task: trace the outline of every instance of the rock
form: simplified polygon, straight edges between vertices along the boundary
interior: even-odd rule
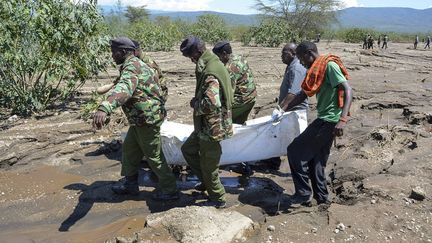
[[[133,239],[129,239],[122,237],[116,237],[115,239],[115,243],[136,243],[137,241]]]
[[[413,188],[409,197],[415,200],[422,201],[426,198],[426,195],[424,191],[421,187],[417,186],[418,187]]]
[[[271,225],[270,224],[267,228],[268,231],[275,231],[275,226]]]
[[[374,199],[372,199],[371,202],[371,204],[376,204],[377,201]]]
[[[334,231],[335,234],[338,234],[340,230],[336,228]]]
[[[311,231],[313,233],[317,233],[318,229],[316,228],[312,228]]]
[[[219,210],[212,207],[206,207],[191,206],[183,208],[174,208],[165,212],[150,214],[146,220],[146,227],[158,229],[162,228],[165,229],[178,241],[186,243],[199,242],[232,242],[237,239],[242,239],[245,233],[253,230],[254,226],[253,221],[249,218],[235,211]]]
[[[345,231],[346,227],[343,223],[339,223],[336,227],[336,229],[340,230],[341,231]]]
[[[10,122],[13,122],[19,119],[17,115],[14,115],[8,118],[9,123]]]

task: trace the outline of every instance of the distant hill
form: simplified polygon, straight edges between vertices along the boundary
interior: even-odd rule
[[[339,16],[338,18],[340,27],[365,27],[372,28],[383,31],[391,31],[412,33],[415,32],[432,32],[432,8],[420,10],[409,8],[361,8],[357,7],[355,8],[349,8],[339,11]]]
[[[198,16],[205,14],[213,14],[221,16],[225,21],[227,24],[232,25],[246,25],[250,26],[253,25],[257,25],[259,22],[259,15],[243,15],[227,13],[223,13],[211,11],[197,11],[193,12],[166,12],[152,13],[151,17],[154,18],[158,16],[168,16],[174,19],[180,18],[187,21],[195,21]]]
[[[390,7],[374,8],[352,7],[338,11],[338,22],[333,25],[336,28],[354,27],[371,28],[381,31],[391,31],[411,33],[420,32],[432,32],[432,8],[421,10],[409,8],[390,8]],[[227,24],[232,25],[255,25],[259,23],[259,15],[243,15],[226,13],[222,13],[210,11],[182,12],[156,11],[150,9],[151,17],[152,18],[159,16],[168,16],[174,19],[180,18],[187,21],[195,21],[197,16],[205,14],[215,14],[223,17]],[[104,13],[107,14],[114,8],[111,6],[100,6]]]

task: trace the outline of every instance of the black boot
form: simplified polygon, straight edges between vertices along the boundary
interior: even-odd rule
[[[203,192],[206,191],[206,188],[204,184],[205,183],[199,182],[196,184],[195,184],[194,188],[195,190]]]
[[[124,181],[123,183],[116,185],[112,186],[112,188],[111,188],[114,193],[123,195],[125,194],[136,195],[139,193],[138,178],[138,174],[131,176],[125,176]]]

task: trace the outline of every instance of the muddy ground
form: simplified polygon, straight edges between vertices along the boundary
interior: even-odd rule
[[[409,49],[407,44],[390,43],[388,50],[362,51],[360,45],[322,42],[317,45],[321,54],[332,53],[340,56],[350,71],[354,97],[350,120],[343,138],[337,139],[328,162],[327,169],[332,201],[331,207],[290,208],[278,202],[294,192],[286,157],[279,172],[258,167],[248,179],[227,169],[221,172],[227,189],[228,209],[240,212],[261,226],[247,237],[247,242],[336,242],[350,241],[359,242],[432,242],[432,105],[432,51]],[[98,84],[89,82],[82,88],[77,98],[59,109],[26,119],[2,114],[0,140],[0,242],[102,242],[119,236],[135,237],[137,231],[140,239],[157,242],[174,241],[168,232],[143,228],[148,214],[193,204],[205,198],[193,190],[194,180],[178,181],[182,191],[181,201],[168,203],[160,203],[149,199],[155,184],[146,168],[141,169],[141,194],[134,197],[114,196],[109,187],[118,181],[121,155],[120,132],[127,128],[120,112],[113,116],[109,128],[93,133],[90,122],[80,119],[80,106],[88,101],[95,86],[109,82],[108,74],[103,74]],[[167,106],[169,120],[192,124],[191,111],[188,104],[194,90],[194,65],[177,51],[150,53],[158,62],[170,80],[169,85],[170,94]],[[259,94],[256,107],[260,107],[257,117],[270,114],[273,107],[266,105],[276,97],[285,67],[280,60],[280,48],[264,48],[244,47],[234,44],[234,52],[246,56],[254,72]],[[425,193],[425,200],[416,200],[409,197],[414,187]],[[309,113],[310,120],[316,117],[315,102],[312,98]],[[115,76],[117,71],[113,69],[109,75]]]

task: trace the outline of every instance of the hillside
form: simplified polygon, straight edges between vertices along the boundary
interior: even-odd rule
[[[382,31],[391,31],[412,33],[419,32],[432,32],[432,8],[421,10],[409,8],[389,8],[391,7],[376,8],[352,7],[338,11],[338,22],[333,25],[336,28],[354,27],[371,28]],[[158,16],[168,16],[174,19],[180,18],[189,21],[195,21],[197,16],[205,14],[214,14],[222,16],[229,25],[255,25],[259,23],[259,15],[243,15],[210,11],[182,12],[156,11],[151,9],[151,18],[154,18]],[[112,6],[99,6],[106,15],[111,12]]]
[[[432,31],[432,8],[421,10],[406,8],[347,8],[339,12],[339,25],[343,27],[363,27],[372,28],[385,31],[410,32],[428,32]]]

